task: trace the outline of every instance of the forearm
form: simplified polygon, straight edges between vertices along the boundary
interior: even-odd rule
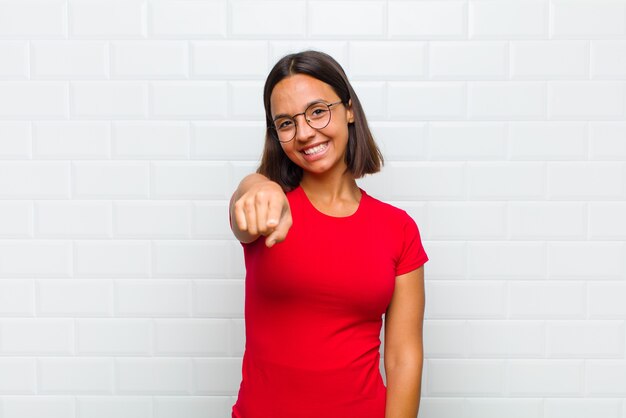
[[[385,418],[416,418],[419,410],[421,391],[421,384],[423,364],[423,360],[419,360],[413,364],[386,368],[387,388]]]

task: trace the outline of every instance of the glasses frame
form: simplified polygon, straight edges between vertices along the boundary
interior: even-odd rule
[[[296,137],[298,125],[297,127],[296,116],[303,115],[306,122],[311,128],[318,130],[323,129],[329,125],[332,118],[332,107],[338,104],[343,104],[342,100],[332,103],[327,103],[324,101],[317,101],[312,103],[306,108],[304,112],[299,113],[295,114],[290,117],[293,120],[295,129],[294,130],[294,134],[292,138],[286,141],[281,141],[279,134],[274,124],[274,123],[278,118],[272,120],[272,125],[267,128],[272,130],[276,133],[276,137],[278,141],[282,143],[286,143],[292,141]],[[310,107],[320,104],[325,104],[329,109],[329,115],[328,122],[323,127],[317,128],[311,126],[310,121],[306,117],[306,113]]]

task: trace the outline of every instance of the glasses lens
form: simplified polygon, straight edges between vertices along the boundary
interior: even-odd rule
[[[283,142],[287,142],[291,140],[295,135],[296,128],[295,123],[293,119],[288,117],[278,118],[274,123],[274,126],[278,136],[279,141]]]
[[[311,127],[317,129],[321,129],[327,126],[330,121],[330,109],[328,105],[324,103],[315,103],[310,106],[306,109],[305,116],[307,121]]]

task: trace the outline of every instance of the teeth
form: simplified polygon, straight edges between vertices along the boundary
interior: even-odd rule
[[[327,143],[324,143],[312,148],[305,150],[304,153],[308,155],[314,154],[319,152],[325,149],[327,145]]]

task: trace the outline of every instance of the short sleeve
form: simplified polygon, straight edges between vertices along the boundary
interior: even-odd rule
[[[414,220],[403,210],[404,219],[400,240],[402,240],[402,248],[401,253],[396,264],[396,276],[402,275],[421,267],[425,262],[429,260],[422,244],[419,229]]]

